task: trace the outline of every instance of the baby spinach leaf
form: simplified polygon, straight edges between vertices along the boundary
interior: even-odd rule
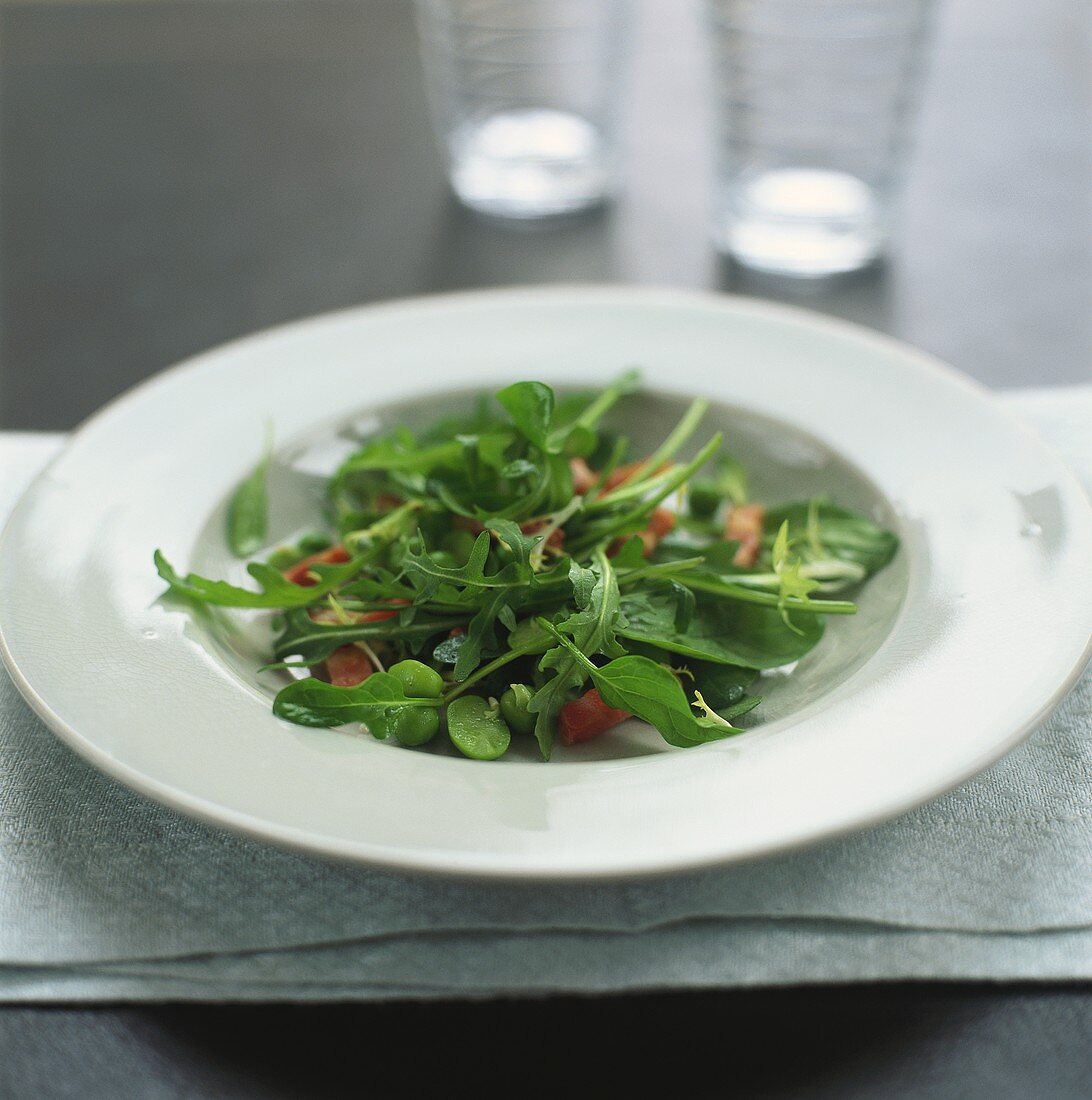
[[[273,710],[277,716],[300,725],[329,728],[350,723],[370,724],[378,721],[389,723],[399,709],[423,707],[439,708],[441,699],[407,697],[400,680],[388,673],[376,672],[356,687],[336,687],[313,678],[296,681],[282,689],[275,698]]]
[[[229,503],[227,515],[227,539],[229,547],[236,557],[245,558],[255,553],[266,541],[268,525],[268,503],[267,476],[272,450],[272,437],[270,433],[261,459],[255,468],[238,486]]]
[[[554,411],[555,398],[553,390],[541,382],[519,382],[496,393],[496,399],[505,409],[522,435],[542,451],[548,451],[552,449],[548,438]]]
[[[757,669],[775,668],[799,659],[816,645],[823,633],[823,622],[818,616],[801,613],[795,616],[799,635],[784,625],[776,608],[722,600],[698,599],[690,625],[685,633],[675,631],[676,604],[673,595],[661,592],[626,593],[621,600],[621,612],[627,622],[617,630],[620,636],[696,659]]]
[[[708,704],[716,711],[721,714],[747,698],[746,689],[757,678],[756,670],[739,666],[712,663],[689,659],[684,666],[693,678],[694,688],[701,691]],[[758,704],[758,697],[749,697],[755,699],[747,709]]]
[[[513,480],[534,476],[540,473],[539,467],[527,459],[520,458],[512,461],[502,468],[501,475],[504,479]]]
[[[674,629],[677,634],[685,634],[692,620],[696,607],[696,598],[692,590],[687,588],[676,580],[669,580],[669,588],[675,598],[676,606],[674,625]]]
[[[405,436],[395,434],[369,441],[343,463],[334,478],[333,485],[338,487],[351,474],[371,471],[428,474],[436,468],[445,465],[457,467],[462,454],[462,444],[453,439],[425,447],[418,446],[410,434]]]

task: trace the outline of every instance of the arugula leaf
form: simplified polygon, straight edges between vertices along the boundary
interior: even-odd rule
[[[565,642],[547,651],[539,663],[540,672],[554,671],[554,675],[532,696],[527,709],[536,715],[535,735],[544,760],[550,757],[557,716],[561,708],[587,679],[587,671],[573,651],[583,656],[602,653],[610,657],[625,653],[616,640],[616,631],[620,624],[620,600],[617,580],[612,564],[603,551],[599,549],[594,556],[591,569],[597,580],[588,592],[585,580],[578,581],[582,596],[586,593],[586,602],[556,625],[556,631],[571,635],[573,643]]]
[[[742,732],[717,716],[699,718],[695,715],[677,678],[668,668],[646,657],[632,654],[619,657],[599,668],[582,652],[545,620],[539,618],[540,625],[554,635],[560,644],[591,678],[607,706],[627,711],[655,726],[668,743],[677,747],[690,747]]]
[[[481,662],[484,653],[494,650],[497,644],[495,629],[495,624],[505,608],[522,601],[526,591],[522,589],[503,589],[491,591],[468,624],[464,642],[459,648],[454,667],[454,677],[457,682],[466,679]]]
[[[330,728],[351,723],[386,724],[391,722],[402,708],[441,707],[441,699],[410,698],[406,695],[401,681],[390,673],[377,672],[355,687],[336,687],[313,678],[293,682],[279,692],[273,703],[274,714],[293,723],[313,727]]]
[[[531,557],[543,537],[541,533],[527,534],[522,531],[517,523],[509,519],[491,517],[484,522],[484,526],[496,536],[500,552],[505,552],[521,569],[522,574],[530,583],[531,577]]]
[[[153,558],[158,574],[169,586],[172,593],[210,605],[249,608],[291,608],[307,606],[316,602],[338,587],[360,570],[370,557],[368,552],[340,565],[315,564],[313,571],[321,579],[314,586],[304,587],[286,580],[282,573],[266,563],[254,562],[247,566],[247,571],[262,587],[261,593],[244,589],[223,581],[211,580],[192,573],[181,577],[160,551],[156,550]]]
[[[406,643],[415,653],[431,638],[450,631],[453,627],[465,625],[465,616],[442,618],[418,613],[411,623],[403,624],[397,620],[383,620],[364,623],[315,623],[304,609],[293,609],[286,614],[284,626],[275,643],[274,654],[279,660],[298,655],[306,664],[315,664],[323,660],[340,646],[358,641],[375,641],[386,640]]]
[[[587,607],[591,600],[593,591],[599,578],[597,573],[592,569],[581,565],[574,559],[569,560],[569,578],[572,585],[574,601],[577,607]]]
[[[519,382],[496,393],[496,399],[505,409],[522,435],[542,451],[550,452],[554,450],[549,441],[549,434],[554,412],[555,398],[553,390],[541,382]]]
[[[628,711],[653,725],[670,745],[683,748],[721,739],[742,732],[725,721],[695,715],[678,680],[666,667],[642,656],[628,655],[619,658],[600,668],[588,671],[606,705]]]
[[[239,558],[249,557],[263,545],[267,536],[268,526],[268,505],[267,476],[273,445],[271,430],[268,434],[262,458],[253,470],[238,486],[229,503],[227,515],[227,541],[232,553]]]
[[[406,576],[417,588],[421,599],[430,598],[443,583],[462,589],[516,589],[528,583],[528,577],[518,561],[511,562],[489,575],[485,571],[493,540],[487,530],[477,536],[467,562],[462,566],[449,566],[437,562],[424,547],[422,540],[417,546],[411,545],[407,547],[403,563]]]
[[[609,515],[601,522],[589,525],[571,545],[571,550],[575,552],[610,538],[621,537],[635,532],[642,527],[655,508],[674,492],[715,453],[721,444],[721,435],[717,432],[689,463],[672,469],[665,474],[654,479],[656,487],[648,497],[620,515]],[[627,482],[625,486],[614,494],[600,500],[617,501],[630,491],[631,483]],[[588,507],[597,505],[598,500]]]

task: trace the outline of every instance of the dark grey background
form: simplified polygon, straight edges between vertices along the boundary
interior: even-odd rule
[[[6,284],[0,426],[67,429],[132,382],[216,342],[313,312],[379,298],[477,285],[556,280],[612,280],[723,288],[794,300],[895,333],[995,386],[1070,381],[1092,377],[1092,221],[1086,0],[951,0],[938,8],[937,33],[907,184],[903,226],[886,269],[814,289],[748,278],[718,265],[705,236],[709,150],[703,49],[691,0],[640,0],[634,62],[625,78],[628,193],[614,209],[580,223],[547,230],[512,231],[484,225],[454,206],[447,194],[426,116],[408,0],[124,0],[105,4],[10,4],[2,12],[0,198],[4,211],[0,271]]]
[[[787,300],[867,323],[932,351],[993,386],[1055,383],[1092,378],[1092,206],[1090,199],[1088,8],[1085,0],[953,0],[941,6],[899,237],[884,268],[817,288],[767,281],[718,263],[707,244],[708,125],[700,35],[690,0],[640,0],[632,70],[626,78],[627,194],[614,208],[574,224],[535,231],[509,231],[480,223],[450,202],[427,124],[408,1],[400,0],[125,0],[87,4],[8,4],[0,9],[0,279],[3,285],[0,427],[67,429],[131,383],[209,345],[273,323],[362,301],[459,287],[557,280],[610,280],[719,288]],[[402,1091],[441,1087],[454,1079],[521,1092],[621,1090],[642,1079],[652,1059],[672,1071],[682,1095],[849,1097],[1081,1097],[1089,1095],[1092,994],[1083,987],[897,986],[436,1006],[65,1008],[0,1008],[0,1097],[355,1095],[371,1089],[401,1039],[428,1055],[401,1063]]]

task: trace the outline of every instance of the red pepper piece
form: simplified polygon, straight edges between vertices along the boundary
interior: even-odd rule
[[[367,679],[374,670],[370,660],[360,648],[352,644],[342,646],[332,652],[325,660],[325,670],[331,684],[338,687],[353,687]]]
[[[376,610],[362,614],[360,618],[360,622],[377,622],[389,620],[397,617],[399,612],[396,610]],[[393,598],[387,601],[390,605],[395,605],[404,606],[409,605],[410,601],[404,598]]]
[[[314,586],[317,582],[315,576],[310,573],[310,567],[315,564],[340,564],[350,561],[350,556],[343,546],[337,545],[321,552],[310,556],[304,559],[284,572],[285,579],[300,586],[307,587]]]
[[[565,745],[573,745],[587,741],[632,717],[630,712],[609,707],[603,700],[598,690],[593,688],[579,698],[564,705],[560,711],[558,721],[559,737]]]

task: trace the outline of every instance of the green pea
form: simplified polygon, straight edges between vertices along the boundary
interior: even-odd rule
[[[397,663],[388,670],[390,674],[399,680],[407,696],[414,698],[439,698],[443,690],[444,682],[439,673],[417,660],[409,659]]]
[[[484,761],[497,759],[507,750],[511,739],[510,730],[498,711],[497,705],[479,696],[465,695],[452,700],[447,709],[447,718],[449,737],[458,750],[471,759]]]
[[[304,555],[300,554],[295,548],[283,546],[274,550],[267,558],[268,564],[277,570],[286,571],[296,564]]]
[[[369,732],[378,740],[388,740],[394,733],[394,720],[389,712],[385,711],[380,713],[378,712],[368,718],[364,724]]]
[[[504,692],[499,701],[500,713],[509,727],[519,734],[530,734],[535,728],[536,716],[528,710],[528,705],[533,693],[527,685],[520,683],[513,684]]]
[[[708,479],[699,479],[693,481],[690,486],[688,498],[689,513],[697,518],[708,519],[713,517],[720,505],[723,498],[715,482]]]
[[[409,746],[418,746],[429,742],[439,730],[440,722],[437,708],[416,706],[400,709],[392,723],[393,732],[398,741]]]
[[[327,534],[316,531],[305,533],[297,542],[301,556],[309,556],[323,551],[333,546],[333,541]]]

